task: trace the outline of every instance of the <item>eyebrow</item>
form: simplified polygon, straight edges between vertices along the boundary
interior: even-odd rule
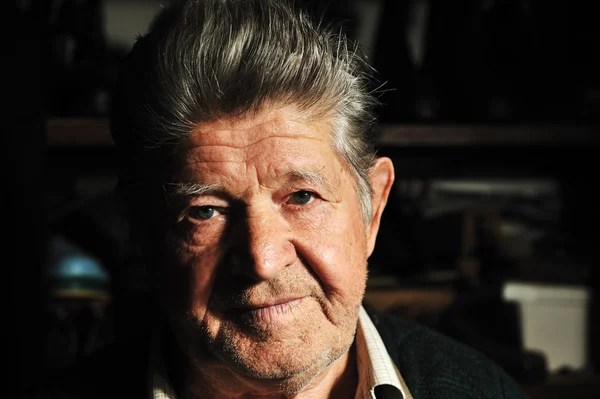
[[[212,194],[221,192],[225,192],[224,191],[223,187],[219,184],[214,183],[210,184],[183,182],[176,183],[167,183],[162,186],[165,192],[170,198],[185,197],[194,197],[207,194]]]
[[[226,191],[222,185],[217,183],[210,183],[208,184],[196,182],[178,182],[174,183],[167,183],[163,185],[164,190],[169,198],[182,198],[197,197],[203,195],[212,195],[210,194],[227,195]],[[330,180],[324,176],[319,170],[311,168],[292,170],[284,174],[284,180],[286,184],[291,184],[305,181],[324,189],[331,190],[332,186]]]
[[[318,170],[310,168],[312,169],[307,169],[293,170],[285,174],[286,177],[289,182],[292,183],[307,181],[317,186],[321,187],[326,184],[326,180],[322,173]]]

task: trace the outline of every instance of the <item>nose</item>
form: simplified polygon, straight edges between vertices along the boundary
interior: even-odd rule
[[[283,217],[275,212],[262,210],[263,211],[248,210],[244,223],[239,224],[240,233],[236,235],[240,239],[238,243],[234,243],[233,265],[232,269],[234,274],[247,276],[254,280],[260,281],[273,279],[283,269],[293,263],[295,256],[295,250],[290,238],[290,230],[289,226]]]

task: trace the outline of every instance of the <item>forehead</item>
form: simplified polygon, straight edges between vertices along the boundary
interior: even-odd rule
[[[180,158],[179,172],[192,173],[195,181],[207,174],[217,175],[225,172],[246,174],[250,168],[263,177],[273,177],[298,170],[323,169],[324,173],[333,173],[335,168],[331,168],[335,164],[344,164],[333,149],[330,138],[332,127],[328,118],[311,119],[291,106],[264,110],[258,114],[232,118],[223,118],[215,121],[199,123],[189,136],[184,147],[184,156]],[[186,176],[179,175],[184,181]]]
[[[187,139],[183,153],[176,157],[174,168],[167,178],[167,182],[207,186],[219,186],[221,191],[240,198],[263,189],[269,190],[305,183],[330,193],[334,192],[347,184],[354,187],[354,180],[348,164],[334,149],[331,138],[332,127],[331,118],[307,118],[305,114],[291,107],[285,107],[267,110],[255,115],[222,119],[198,124]]]
[[[256,114],[221,118],[213,121],[199,123],[191,133],[186,143],[186,149],[215,146],[226,146],[239,149],[249,148],[266,139],[281,140],[307,139],[330,145],[329,137],[331,130],[331,125],[328,118],[311,119],[305,112],[301,112],[292,106],[272,108],[266,107]]]

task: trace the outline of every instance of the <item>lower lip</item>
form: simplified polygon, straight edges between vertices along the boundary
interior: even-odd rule
[[[278,324],[290,320],[297,320],[294,313],[304,299],[300,298],[291,301],[254,309],[243,310],[242,315],[253,324]]]

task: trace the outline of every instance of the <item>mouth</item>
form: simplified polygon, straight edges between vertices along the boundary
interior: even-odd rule
[[[292,298],[288,298],[254,304],[250,304],[245,306],[233,309],[234,314],[243,319],[251,324],[263,324],[280,324],[292,320],[296,320],[296,316],[294,313],[304,300],[304,297],[294,297]]]

